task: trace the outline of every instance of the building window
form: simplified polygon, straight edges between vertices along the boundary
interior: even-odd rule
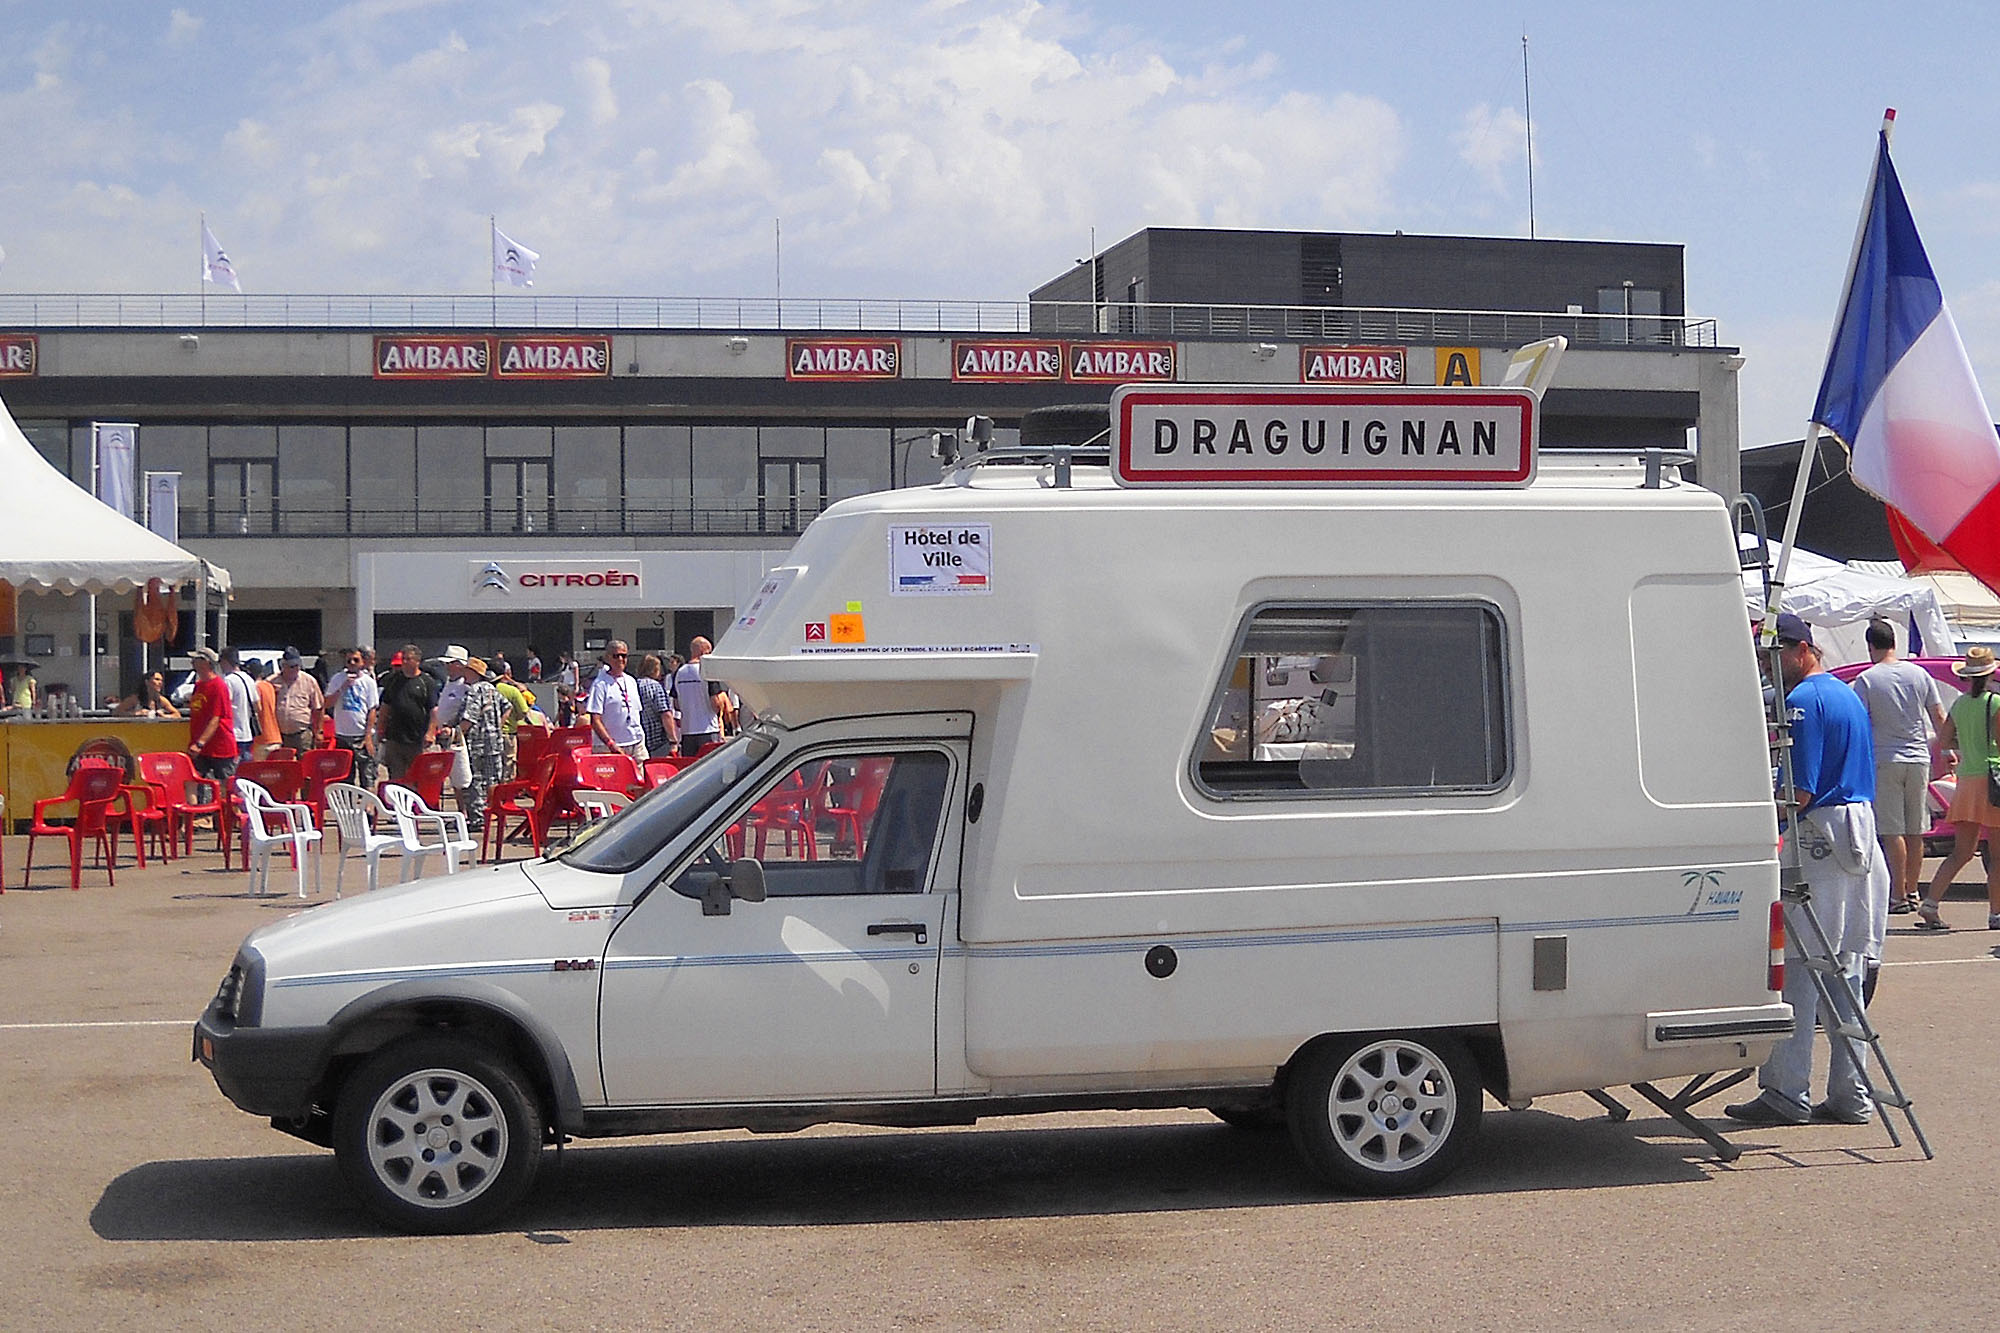
[[[140,472],[179,472],[180,531],[187,536],[207,533],[208,462],[207,427],[198,425],[142,423],[137,436]]]
[[[407,533],[413,531],[417,494],[416,463],[416,428],[408,426],[355,425],[350,430],[350,446],[353,458],[351,531],[360,534]]]
[[[281,425],[277,432],[278,467],[277,476],[281,520],[285,532],[299,534],[344,534],[348,529],[347,429],[336,425]]]
[[[1663,341],[1662,294],[1658,289],[1636,287],[1628,283],[1617,287],[1600,287],[1597,291],[1598,315],[1606,317],[1599,320],[1601,341],[1609,343],[1632,343],[1651,344]]]
[[[557,519],[562,530],[569,533],[620,532],[624,527],[622,508],[623,486],[620,432],[618,426],[564,426],[555,428]]]
[[[758,483],[758,447],[756,426],[694,426],[693,431],[693,529],[701,533],[744,533],[756,530]]]
[[[638,532],[663,532],[683,529],[688,526],[692,494],[691,428],[684,426],[647,426],[627,426],[624,431],[625,497],[627,530]]]
[[[1510,766],[1503,638],[1499,613],[1487,604],[1272,605],[1252,612],[1216,693],[1194,763],[1194,777],[1202,790],[1219,798],[1463,793],[1490,791],[1506,784]]]
[[[419,506],[419,533],[458,533],[479,531],[484,525],[484,429],[478,426],[426,425],[417,427],[417,491]]]
[[[891,431],[880,427],[833,427],[826,430],[827,496],[829,501],[891,488]]]

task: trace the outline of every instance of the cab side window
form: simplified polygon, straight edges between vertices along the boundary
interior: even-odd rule
[[[1422,603],[1401,605],[1280,605],[1257,608],[1240,631],[1238,647],[1217,690],[1193,767],[1197,784],[1210,795],[1223,798],[1487,791],[1505,785],[1511,766],[1502,620],[1491,605]]]
[[[730,860],[747,856],[764,863],[767,891],[771,897],[867,894],[913,894],[925,892],[951,774],[950,757],[936,750],[818,754],[793,767],[717,837],[702,857],[673,881],[675,891],[696,898]]]

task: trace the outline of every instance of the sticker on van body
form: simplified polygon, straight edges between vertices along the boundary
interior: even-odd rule
[[[992,591],[992,525],[978,524],[889,524],[890,592],[898,596],[982,594]]]

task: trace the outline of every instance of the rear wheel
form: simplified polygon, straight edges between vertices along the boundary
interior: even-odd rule
[[[397,1042],[363,1062],[346,1081],[335,1112],[333,1139],[338,1164],[368,1211],[385,1224],[403,1231],[434,1233],[472,1230],[493,1221],[519,1200],[532,1185],[539,1166],[545,1127],[542,1111],[513,1065],[469,1040],[447,1036],[421,1036]]]
[[[1339,1189],[1378,1195],[1414,1192],[1442,1179],[1463,1161],[1475,1139],[1481,1112],[1481,1089],[1476,1066],[1460,1041],[1449,1034],[1424,1034],[1345,1038],[1328,1041],[1303,1055],[1287,1088],[1287,1115],[1296,1146],[1316,1172]]]

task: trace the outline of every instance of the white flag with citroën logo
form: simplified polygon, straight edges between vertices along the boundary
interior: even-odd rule
[[[505,282],[516,287],[532,286],[535,267],[541,257],[539,253],[512,239],[494,224],[492,229],[493,276],[495,281]]]

